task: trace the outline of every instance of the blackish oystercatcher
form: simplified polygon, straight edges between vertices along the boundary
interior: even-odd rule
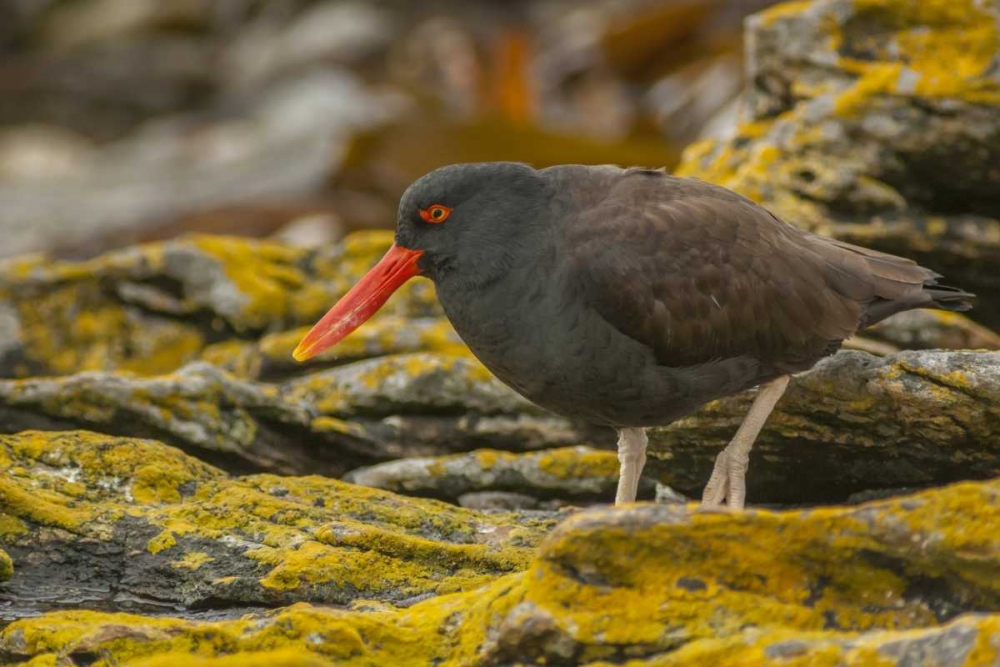
[[[909,260],[811,234],[785,222],[752,201],[725,188],[652,169],[570,165],[537,170],[519,163],[478,163],[442,167],[412,183],[401,199],[394,246],[311,330],[293,354],[301,362],[334,345],[374,314],[399,286],[416,274],[431,278],[448,319],[477,358],[501,380],[533,402],[558,414],[617,429],[621,468],[616,503],[633,502],[646,454],[645,426],[666,425],[710,401],[761,385],[748,413],[730,444],[719,455],[701,501],[707,506],[743,507],[750,448],[793,373],[806,370],[859,330],[899,312],[919,308],[969,310],[972,294],[936,283],[939,275]]]

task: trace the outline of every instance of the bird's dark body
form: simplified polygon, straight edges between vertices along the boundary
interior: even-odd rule
[[[451,323],[476,356],[499,378],[533,402],[562,415],[616,427],[665,425],[710,401],[811,366],[860,329],[899,311],[925,307],[966,310],[970,294],[936,284],[937,275],[911,261],[812,235],[786,223],[753,202],[727,189],[655,170],[565,165],[537,171],[523,165],[497,163],[448,167],[419,180],[403,198],[397,244],[428,248],[424,272],[435,281],[439,298]],[[435,252],[437,230],[421,230],[402,218],[406,210],[450,197],[454,206],[494,212],[491,224],[462,231],[462,219],[451,220],[449,246]]]

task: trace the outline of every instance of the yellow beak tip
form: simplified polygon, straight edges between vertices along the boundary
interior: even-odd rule
[[[308,351],[310,350],[304,348],[300,345],[293,351],[292,356],[297,362],[304,362],[310,359],[313,355]]]

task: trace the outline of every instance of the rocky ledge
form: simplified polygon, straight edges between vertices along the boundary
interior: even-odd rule
[[[552,525],[552,514],[479,514],[437,501],[407,498],[322,477],[294,478],[262,474],[236,478],[158,442],[76,432],[25,432],[16,436],[0,436],[0,542],[17,568],[3,592],[16,605],[70,605],[181,609],[269,606],[301,600],[341,604],[361,599],[389,601],[404,605],[425,596],[474,588],[526,566],[539,537]],[[11,562],[0,556],[0,569]]]
[[[373,665],[634,664],[638,665],[789,664],[991,665],[1000,651],[1000,488],[996,482],[966,483],[857,507],[778,512],[701,513],[692,506],[639,505],[625,509],[603,508],[580,512],[563,521],[534,551],[531,547],[550,524],[548,519],[507,514],[486,515],[314,478],[253,477],[234,480],[177,453],[155,452],[170,463],[164,476],[150,472],[108,483],[123,455],[151,456],[155,444],[111,439],[82,453],[78,445],[93,437],[77,433],[50,439],[32,433],[3,443],[7,459],[5,541],[14,545],[15,576],[35,589],[67,580],[114,583],[117,595],[135,594],[223,602],[355,601],[340,609],[304,603],[229,620],[205,620],[80,611],[57,612],[12,623],[0,635],[0,659],[64,665],[177,664],[196,652],[206,664]],[[17,499],[28,487],[36,501],[29,506]],[[412,597],[401,601],[386,589],[403,590]],[[376,599],[416,604],[394,607]]]
[[[240,379],[202,361],[165,376],[146,377],[120,372],[90,372],[61,377],[0,381],[0,433],[34,429],[86,429],[123,436],[156,438],[232,472],[316,473],[340,477],[352,469],[388,461],[380,469],[356,474],[360,483],[452,500],[465,493],[512,492],[536,498],[590,501],[613,498],[613,453],[601,458],[602,473],[593,478],[596,455],[579,449],[518,459],[499,454],[427,461],[423,458],[486,448],[520,452],[583,443],[612,449],[614,432],[568,423],[525,402],[469,357],[420,353],[384,356],[307,373],[278,384]],[[1000,429],[1000,352],[922,350],[880,357],[857,351],[843,351],[796,377],[763,431],[752,455],[749,494],[753,502],[790,504],[846,501],[855,493],[912,488],[1000,474],[1000,452],[995,435]],[[697,497],[717,454],[735,432],[752,399],[753,391],[714,403],[668,427],[651,430],[649,476],[687,495]],[[580,480],[546,478],[537,468],[557,459],[585,474]],[[489,460],[501,466],[489,471]]]
[[[986,479],[1000,474],[1000,352],[908,351],[881,358],[851,350],[822,361],[809,371],[795,377],[765,426],[752,452],[748,494],[757,502],[844,502],[854,494],[933,485],[963,479]],[[754,392],[749,392],[709,404],[696,414],[650,432],[650,449],[657,478],[684,493],[696,494],[709,474],[716,455],[734,434],[750,405]]]

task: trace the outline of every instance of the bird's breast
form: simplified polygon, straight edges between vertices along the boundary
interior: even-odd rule
[[[555,413],[596,423],[615,425],[649,425],[642,422],[671,420],[671,396],[674,386],[656,363],[648,349],[622,334],[606,322],[557,277],[544,280],[505,284],[502,280],[476,292],[449,290],[447,285],[438,287],[438,296],[454,328],[476,357],[500,380],[531,401]]]

